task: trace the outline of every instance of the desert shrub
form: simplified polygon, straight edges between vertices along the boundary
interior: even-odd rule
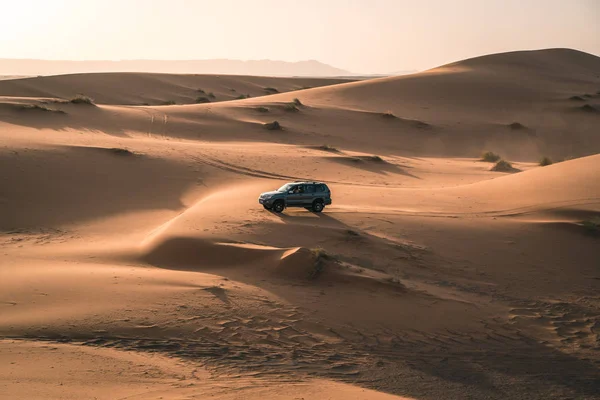
[[[385,111],[387,112],[380,114],[383,116],[381,117],[393,119],[394,118],[398,118],[390,111]]]
[[[320,248],[314,248],[310,250],[314,258],[314,263],[312,268],[309,272],[308,279],[314,279],[318,278],[323,271],[325,266],[325,261],[334,259],[333,257],[327,253],[324,249]]]
[[[582,222],[582,226],[585,228],[588,233],[595,235],[600,235],[600,216],[596,216]]]
[[[274,122],[265,123],[264,126],[267,130],[281,130],[282,128],[279,122],[277,121],[272,121]]]
[[[212,99],[215,99],[216,97],[213,92],[209,92],[207,96]]]
[[[273,87],[267,87],[263,89],[265,90],[264,91],[270,94],[272,94],[279,93],[278,89],[277,89]]]
[[[169,101],[163,101],[163,102],[159,104],[161,105],[176,105],[176,102],[171,100],[167,100]]]
[[[572,96],[568,99],[570,100],[577,101],[585,101],[585,99],[580,96],[578,96],[574,95],[576,96]]]
[[[112,148],[108,150],[115,155],[128,156],[135,154],[129,150],[122,148]]]
[[[206,92],[202,89],[198,88],[200,89],[197,89],[197,92],[204,94],[206,94]]]
[[[509,123],[508,127],[513,130],[520,130],[525,128],[526,127],[522,124],[518,122],[514,122],[510,124]]]
[[[545,156],[543,157],[542,157],[539,163],[540,166],[547,166],[553,164],[553,162],[549,157]]]
[[[255,110],[257,110],[259,112],[264,113],[269,112],[269,109],[267,107],[259,106],[261,107],[256,107]]]
[[[301,106],[303,105],[301,101],[297,98],[295,98],[294,97],[293,102],[296,106]]]
[[[492,167],[491,171],[500,172],[511,172],[515,171],[515,170],[512,165],[512,164],[505,160],[500,160]]]
[[[284,105],[284,110],[288,112],[298,112],[299,110],[296,105],[295,103],[288,103]]]
[[[373,156],[367,156],[366,159],[370,161],[379,162],[384,162],[384,161],[380,156],[376,155],[371,155]]]
[[[598,112],[598,109],[591,105],[587,104],[586,104],[579,108],[582,110],[582,111],[596,113],[594,112]]]
[[[70,100],[70,103],[76,104],[80,104],[95,105],[93,99],[87,96],[79,94],[80,95],[78,95]]]
[[[240,95],[235,99],[246,99],[252,97],[249,94],[243,95],[244,94]]]
[[[319,150],[331,152],[337,153],[341,152],[336,148],[326,144],[322,145],[315,147]]]
[[[236,92],[236,89],[232,88],[228,89],[232,92]]]
[[[497,154],[490,151],[489,151],[482,153],[482,157],[481,160],[487,162],[496,162],[500,160],[501,159],[500,155]]]
[[[205,103],[209,103],[212,101],[208,98],[203,96],[196,98],[196,103],[201,104]]]

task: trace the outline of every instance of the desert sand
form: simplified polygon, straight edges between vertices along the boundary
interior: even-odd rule
[[[573,50],[552,49],[485,56],[410,75],[349,82],[323,79],[143,74],[85,74],[0,81],[0,397],[14,399],[496,399],[600,398],[600,239],[594,229],[600,216],[600,58]],[[323,180],[332,188],[333,204],[319,214],[296,208],[274,215],[256,202],[260,193],[299,179]],[[491,172],[493,164],[479,160],[482,151],[494,151],[513,164],[510,172]],[[219,102],[191,104],[198,88],[214,92]],[[71,103],[68,99],[79,93],[95,98],[97,104]],[[253,97],[239,100],[224,90],[232,87]],[[269,85],[283,92],[256,98]],[[537,165],[543,155],[556,161],[547,167]],[[264,124],[278,121],[283,129],[269,131]],[[182,104],[157,105],[170,99]]]

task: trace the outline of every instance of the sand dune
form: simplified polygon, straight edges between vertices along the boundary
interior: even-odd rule
[[[596,115],[575,108],[599,102],[598,58],[568,49],[493,55],[452,64],[419,74],[347,83],[317,81],[331,86],[208,104],[131,107],[123,104],[164,100],[177,93],[183,103],[203,81],[223,101],[230,83],[257,90],[276,84],[281,92],[306,84],[297,79],[133,74],[74,75],[7,81],[15,91],[0,97],[0,391],[12,398],[212,398],[451,399],[480,398],[499,399],[596,398],[600,388],[600,322],[597,220],[600,216],[600,162]],[[325,180],[333,192],[333,204],[320,214],[294,208],[275,215],[257,204],[258,194],[301,179]],[[499,151],[519,172],[491,172],[493,164],[478,159],[483,150]],[[88,84],[99,104],[58,102]],[[540,155],[577,158],[539,167]],[[267,130],[264,123],[279,121],[281,130]]]
[[[91,97],[98,104],[143,105],[194,104],[201,98],[208,102],[216,102],[248,97],[257,97],[266,95],[346,82],[351,80],[330,78],[296,78],[226,75],[206,75],[194,74],[184,75],[131,72],[133,73],[95,73],[49,76],[4,80],[0,81],[0,96],[23,97],[36,97],[70,99],[80,94]]]

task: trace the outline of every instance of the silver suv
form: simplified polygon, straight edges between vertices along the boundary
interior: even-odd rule
[[[331,192],[328,186],[322,182],[316,182],[301,181],[297,182],[287,183],[274,191],[262,193],[259,198],[259,202],[265,209],[280,213],[287,207],[302,207],[317,213],[323,211],[326,205],[332,205]]]

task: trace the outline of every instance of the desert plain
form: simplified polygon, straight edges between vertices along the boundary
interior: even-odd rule
[[[600,57],[570,49],[546,49],[487,55],[404,76],[361,79],[134,73],[90,73],[0,80],[0,398],[7,399],[548,399],[600,399]],[[331,187],[333,203],[320,214],[292,207],[277,215],[258,204],[259,194],[296,180],[324,181]],[[491,150],[513,166],[497,172],[480,155]],[[553,164],[540,166],[542,156]]]

